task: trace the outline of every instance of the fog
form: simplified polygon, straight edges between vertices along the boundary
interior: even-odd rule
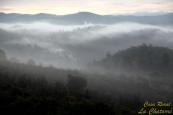
[[[19,21],[21,20],[3,22],[0,18],[0,86],[2,102],[6,102],[7,108],[12,106],[19,107],[19,111],[21,111],[20,103],[28,104],[28,103],[32,102],[30,108],[41,107],[40,111],[43,112],[49,106],[57,111],[57,108],[60,108],[58,115],[72,110],[82,111],[84,110],[89,111],[95,108],[101,108],[111,107],[115,113],[122,114],[129,114],[125,111],[133,111],[132,115],[139,110],[145,101],[159,101],[173,102],[173,90],[172,92],[173,84],[172,72],[173,64],[173,24],[142,23],[129,21],[117,22],[112,24],[106,23],[92,23],[86,22],[82,24],[83,20],[78,24],[74,24],[69,21],[72,19],[68,19],[69,23],[63,24],[54,23],[47,21]],[[17,97],[9,103],[10,97]],[[25,106],[26,110],[29,111],[28,106]],[[106,114],[111,110],[109,109],[104,113]],[[102,110],[96,110],[96,112],[100,112]],[[50,109],[50,115],[53,109]],[[146,22],[150,21],[150,19],[146,20]],[[84,109],[80,109],[82,105]],[[34,109],[30,109],[30,111],[34,111]],[[67,109],[61,109],[67,107]],[[101,105],[101,107],[96,107]]]
[[[106,24],[99,24],[85,23],[81,25],[61,25],[53,24],[46,22],[32,22],[30,23],[0,23],[0,48],[5,50],[9,59],[14,57],[26,63],[28,59],[33,59],[37,64],[52,65],[56,67],[63,68],[80,69],[84,67],[90,62],[94,60],[102,59],[108,53],[114,53],[119,50],[127,48],[131,46],[135,46],[144,43],[149,43],[161,46],[166,46],[172,48],[173,41],[172,37],[173,37],[173,26],[165,26],[144,24],[127,22],[114,24],[110,25]]]

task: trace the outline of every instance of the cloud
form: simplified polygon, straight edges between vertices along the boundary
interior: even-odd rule
[[[145,43],[168,47],[173,48],[173,39],[172,41],[173,33],[173,28],[170,26],[162,26],[133,23],[128,22],[124,23],[120,23],[112,25],[99,24],[95,24],[73,25],[74,26],[66,25],[60,25],[52,24],[44,22],[38,22],[40,23],[34,22],[36,23],[15,23],[7,24],[1,23],[0,26],[0,48],[4,49],[9,57],[16,57],[21,60],[26,61],[31,58],[35,59],[38,63],[42,63],[47,65],[51,64],[57,67],[72,68],[80,68],[90,62],[94,60],[98,60],[103,58],[108,52],[114,53],[121,49],[125,49],[129,47],[139,45]]]

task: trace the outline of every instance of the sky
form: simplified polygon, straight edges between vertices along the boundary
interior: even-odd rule
[[[110,14],[126,14],[140,12],[173,12],[173,0],[0,0],[0,12],[11,13],[21,13],[28,14],[45,13],[56,14],[61,15],[70,14],[78,12],[91,12],[103,15]]]

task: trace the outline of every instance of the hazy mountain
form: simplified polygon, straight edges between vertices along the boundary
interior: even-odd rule
[[[16,58],[23,62],[26,62],[30,59],[36,60],[37,64],[41,63],[45,65],[51,65],[62,68],[82,68],[94,60],[98,60],[103,58],[107,52],[115,53],[119,50],[128,48],[132,46],[136,46],[142,44],[142,43],[151,44],[158,46],[164,46],[168,47],[172,49],[173,45],[172,36],[173,38],[172,22],[171,18],[173,14],[169,13],[163,15],[147,16],[121,15],[123,16],[103,15],[99,15],[88,12],[78,12],[80,13],[65,15],[53,15],[42,13],[33,15],[29,14],[16,14],[14,13],[10,14],[0,13],[0,48],[6,52],[8,58]]]
[[[13,22],[23,22],[42,21],[46,21],[59,24],[80,24],[87,23],[106,24],[110,24],[122,22],[133,22],[149,24],[167,24],[165,25],[171,24],[172,26],[173,20],[173,13],[167,13],[156,15],[118,15],[100,15],[88,12],[80,12],[78,13],[66,15],[54,15],[42,13],[33,15],[29,14],[22,14],[10,13],[8,14],[4,13],[0,13],[0,22],[8,22],[6,23]]]

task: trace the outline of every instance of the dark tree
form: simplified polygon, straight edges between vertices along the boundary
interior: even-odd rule
[[[77,93],[83,93],[84,92],[87,85],[87,80],[85,78],[77,76],[69,75],[68,76],[68,81],[67,86],[70,92]]]
[[[6,55],[4,51],[0,49],[0,59],[1,61],[6,60]]]

